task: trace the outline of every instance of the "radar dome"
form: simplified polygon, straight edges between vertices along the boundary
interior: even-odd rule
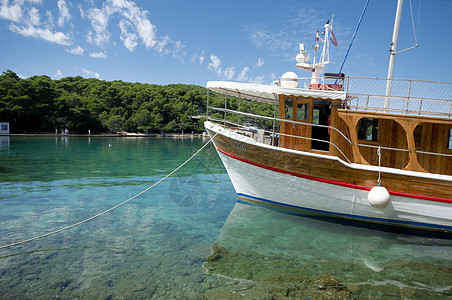
[[[294,88],[298,88],[299,80],[298,81],[298,76],[296,73],[292,72],[287,72],[283,74],[280,79],[280,85],[281,87]]]

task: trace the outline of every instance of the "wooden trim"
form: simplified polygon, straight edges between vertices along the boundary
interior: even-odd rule
[[[428,122],[433,123],[452,124],[452,118],[440,118],[428,116],[413,115],[407,114],[397,114],[377,112],[369,112],[360,110],[340,109],[339,108],[339,112],[349,114],[353,114],[351,115],[357,114],[364,118],[373,118],[388,119],[401,120],[403,119],[416,120],[420,122]]]
[[[351,168],[334,159],[323,158],[318,156],[303,155],[302,152],[294,153],[283,151],[277,148],[264,148],[251,144],[243,143],[231,138],[218,134],[215,138],[215,144],[217,148],[240,159],[286,172],[319,179],[326,181],[339,181],[351,187],[360,187],[369,189],[376,185],[378,176],[378,172]],[[451,199],[452,191],[452,185],[450,180],[443,180],[383,172],[381,174],[381,184],[396,195],[410,194],[425,198],[429,197],[447,199]]]

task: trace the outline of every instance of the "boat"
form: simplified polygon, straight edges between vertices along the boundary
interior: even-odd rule
[[[399,0],[394,28],[388,78],[356,77],[322,71],[329,62],[330,43],[336,42],[332,30],[333,22],[327,21],[322,34],[316,34],[312,61],[301,43],[296,66],[312,73],[310,78],[303,78],[292,72],[286,72],[272,85],[265,85],[223,81],[207,81],[207,118],[205,128],[212,140],[240,200],[262,204],[293,213],[347,219],[360,224],[364,222],[419,231],[435,231],[452,233],[452,115],[451,82],[392,79],[403,0]],[[273,112],[261,114],[243,109],[248,101],[259,101]],[[224,94],[224,105],[212,105],[211,97],[219,93]]]

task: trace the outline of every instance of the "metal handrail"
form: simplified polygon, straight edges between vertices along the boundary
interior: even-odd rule
[[[377,146],[365,144],[357,144],[357,146],[367,147],[372,148],[380,148],[384,150],[400,151],[407,152],[411,152],[411,150],[410,149],[394,148],[381,146]]]
[[[350,143],[350,145],[353,145],[353,142],[344,135],[341,131],[336,128],[332,126],[316,124],[300,122],[296,121],[277,118],[262,116],[249,113],[239,112],[233,110],[220,108],[212,107],[208,107],[208,108],[220,111],[224,111],[241,115],[243,115],[256,118],[260,118],[273,121],[274,120],[281,122],[293,123],[294,124],[304,125],[316,127],[327,128],[332,129],[336,131]]]
[[[452,155],[450,154],[439,153],[431,152],[421,151],[415,150],[415,153],[417,153],[431,155],[435,155],[439,156],[452,157]]]
[[[346,93],[354,99],[346,101],[350,108],[376,111],[391,112],[401,114],[412,114],[450,118],[452,118],[452,82],[442,82],[404,79],[390,79],[398,88],[396,93],[394,88],[392,89],[393,93],[389,95],[384,94],[383,87],[390,80],[386,78],[358,77],[350,76],[346,80]],[[389,101],[389,107],[384,106],[385,101]],[[365,101],[365,104],[361,104],[360,100]],[[426,102],[429,106],[426,110]],[[369,97],[373,100],[369,102]]]
[[[344,154],[338,146],[333,143],[332,142],[318,139],[300,136],[291,135],[282,133],[277,133],[281,136],[284,136],[303,139],[314,141],[317,141],[327,143],[334,146],[347,161],[349,164],[353,164],[352,163],[348,157]],[[243,125],[235,123],[230,121],[226,121],[226,123],[234,125],[238,127],[244,127]],[[224,121],[216,118],[210,118],[210,120],[213,120],[218,122],[222,122]],[[272,132],[267,130],[265,130],[263,131],[272,134]],[[225,127],[225,125],[222,126]]]
[[[325,128],[330,128],[336,131],[352,146],[355,144],[340,131],[336,127],[324,125],[307,123],[270,117],[252,114],[253,113],[238,112],[233,110],[221,108],[213,107],[209,107],[207,108],[220,111],[225,112],[261,119],[273,121],[274,120],[281,122],[285,122],[295,124],[313,126]],[[295,137],[299,138],[319,141],[331,144],[349,161],[350,161],[347,157],[335,144],[328,141],[321,140],[305,137],[284,134],[282,133],[277,133],[283,136]],[[439,153],[419,151],[415,150],[416,153],[441,156],[448,157],[452,157],[450,154]],[[411,152],[411,149],[394,148],[381,146],[380,145],[381,149],[394,151],[407,152]],[[378,146],[358,143],[357,146],[367,147],[372,148],[378,148]],[[240,127],[244,127],[243,125],[235,123],[229,121],[225,121],[228,123]],[[224,123],[225,119],[219,120],[212,118],[211,119]],[[266,132],[273,133],[270,131],[265,131]]]

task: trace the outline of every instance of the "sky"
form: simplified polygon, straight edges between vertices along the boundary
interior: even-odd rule
[[[330,49],[330,63],[324,72],[338,72],[367,0],[321,1],[213,0],[109,0],[105,1],[87,0],[0,0],[0,73],[10,69],[23,78],[44,74],[54,79],[71,76],[156,84],[194,84],[204,86],[209,80],[223,80],[266,84],[270,84],[288,70],[294,72],[300,77],[309,77],[310,73],[296,67],[295,57],[299,50],[299,44],[303,42],[311,58],[316,30],[322,31],[325,21],[334,17],[333,30],[339,45]],[[452,0],[405,0],[399,39],[398,50],[412,47],[417,40],[418,48],[397,54],[394,78],[442,81],[452,81],[452,74],[448,68],[452,66],[450,27]],[[397,0],[371,0],[342,71],[347,75],[386,78]]]

